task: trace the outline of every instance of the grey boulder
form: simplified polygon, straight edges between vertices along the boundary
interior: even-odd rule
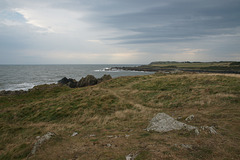
[[[152,119],[147,127],[147,131],[165,132],[166,132],[174,130],[178,130],[185,129],[189,131],[190,131],[194,130],[196,134],[199,134],[198,128],[194,126],[188,125],[184,123],[180,122],[176,120],[170,116],[164,113],[159,113],[153,118]]]

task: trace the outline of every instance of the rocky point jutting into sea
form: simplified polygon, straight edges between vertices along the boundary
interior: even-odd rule
[[[101,78],[96,78],[92,75],[87,75],[87,76],[82,78],[78,81],[74,79],[68,78],[65,77],[60,80],[59,80],[57,85],[65,85],[70,87],[71,88],[76,88],[88,86],[95,85],[100,83],[104,81],[106,81],[111,79],[113,78],[109,75],[104,74]],[[39,87],[37,86],[36,86],[32,88],[34,89],[30,89],[27,91],[22,90],[12,91],[4,91],[6,90],[0,91],[0,96],[3,95],[16,95],[23,94],[29,92],[30,92],[37,89]],[[49,86],[55,86],[55,84],[46,84]]]
[[[227,73],[240,74],[240,62],[232,61],[209,62],[192,62],[186,61],[186,62],[166,61],[159,61],[155,62],[151,62],[151,63],[147,65],[133,66],[129,66],[113,67],[109,70],[120,70],[137,71],[154,72],[173,73],[180,72],[178,71],[201,73]]]

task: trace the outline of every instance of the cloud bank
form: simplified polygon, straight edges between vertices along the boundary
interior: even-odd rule
[[[27,0],[2,0],[0,3],[0,64],[71,64],[96,63],[100,64],[107,63],[148,63],[152,61],[159,60],[194,61],[211,61],[240,60],[240,4],[238,0],[204,0],[200,1],[180,0],[171,0],[167,1],[159,0],[133,0],[129,1],[125,0],[103,0],[99,1],[95,0],[60,0],[56,1],[50,0],[33,1]]]

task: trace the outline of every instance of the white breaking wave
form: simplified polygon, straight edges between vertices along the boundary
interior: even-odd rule
[[[96,72],[140,72],[144,73],[146,71],[141,71],[129,70],[125,70],[113,68],[102,68],[104,69],[94,70]]]
[[[12,91],[21,90],[25,90],[25,91],[32,88],[38,84],[30,83],[23,83],[19,84],[13,84],[4,90],[9,91],[9,90]]]
[[[122,71],[115,68],[102,68],[104,69],[94,70],[96,72],[117,72]]]

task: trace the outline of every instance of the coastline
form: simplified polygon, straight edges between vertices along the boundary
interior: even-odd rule
[[[143,65],[132,67],[112,67],[112,70],[118,70],[135,71],[154,72],[170,73],[181,72],[185,72],[204,73],[214,73],[233,74],[240,74],[240,67],[239,63],[235,62],[170,62],[166,61],[168,62],[151,62],[151,63],[147,65]]]
[[[145,67],[147,68],[143,67],[143,69],[140,65],[140,67],[115,67],[112,69],[116,69],[130,71],[147,72],[166,72],[164,73],[173,72],[180,71],[187,72],[204,73],[215,73],[232,74],[240,74],[240,71],[218,71],[204,70],[200,70],[188,69],[184,69],[180,68],[176,69],[158,68],[151,68]]]
[[[144,75],[151,74],[158,72],[168,74],[182,72],[196,73],[229,74],[240,74],[240,69],[239,65],[230,65],[235,62],[153,62],[147,65],[102,65],[68,65],[60,66],[62,65],[43,66],[45,65],[31,67],[27,66],[7,66],[11,69],[7,70],[6,66],[1,69],[3,75],[0,79],[0,91],[8,93],[8,91],[12,91],[12,93],[20,91],[23,92],[33,88],[36,86],[47,84],[49,85],[56,84],[58,80],[64,77],[74,78],[78,80],[85,76],[89,75],[93,75],[99,79],[103,74],[110,74],[114,78],[124,76]]]
[[[122,76],[126,76],[143,75],[152,74],[152,73],[121,70],[109,70],[110,67],[117,66],[119,67],[124,66],[136,66],[135,64],[131,65],[108,64],[104,65],[4,65],[0,66],[0,91],[15,91],[22,90],[26,91],[33,88],[35,86],[46,84],[53,84],[58,82],[61,78],[66,77],[78,80],[88,75],[92,75],[98,78],[102,77],[105,74],[110,74],[113,78]]]

